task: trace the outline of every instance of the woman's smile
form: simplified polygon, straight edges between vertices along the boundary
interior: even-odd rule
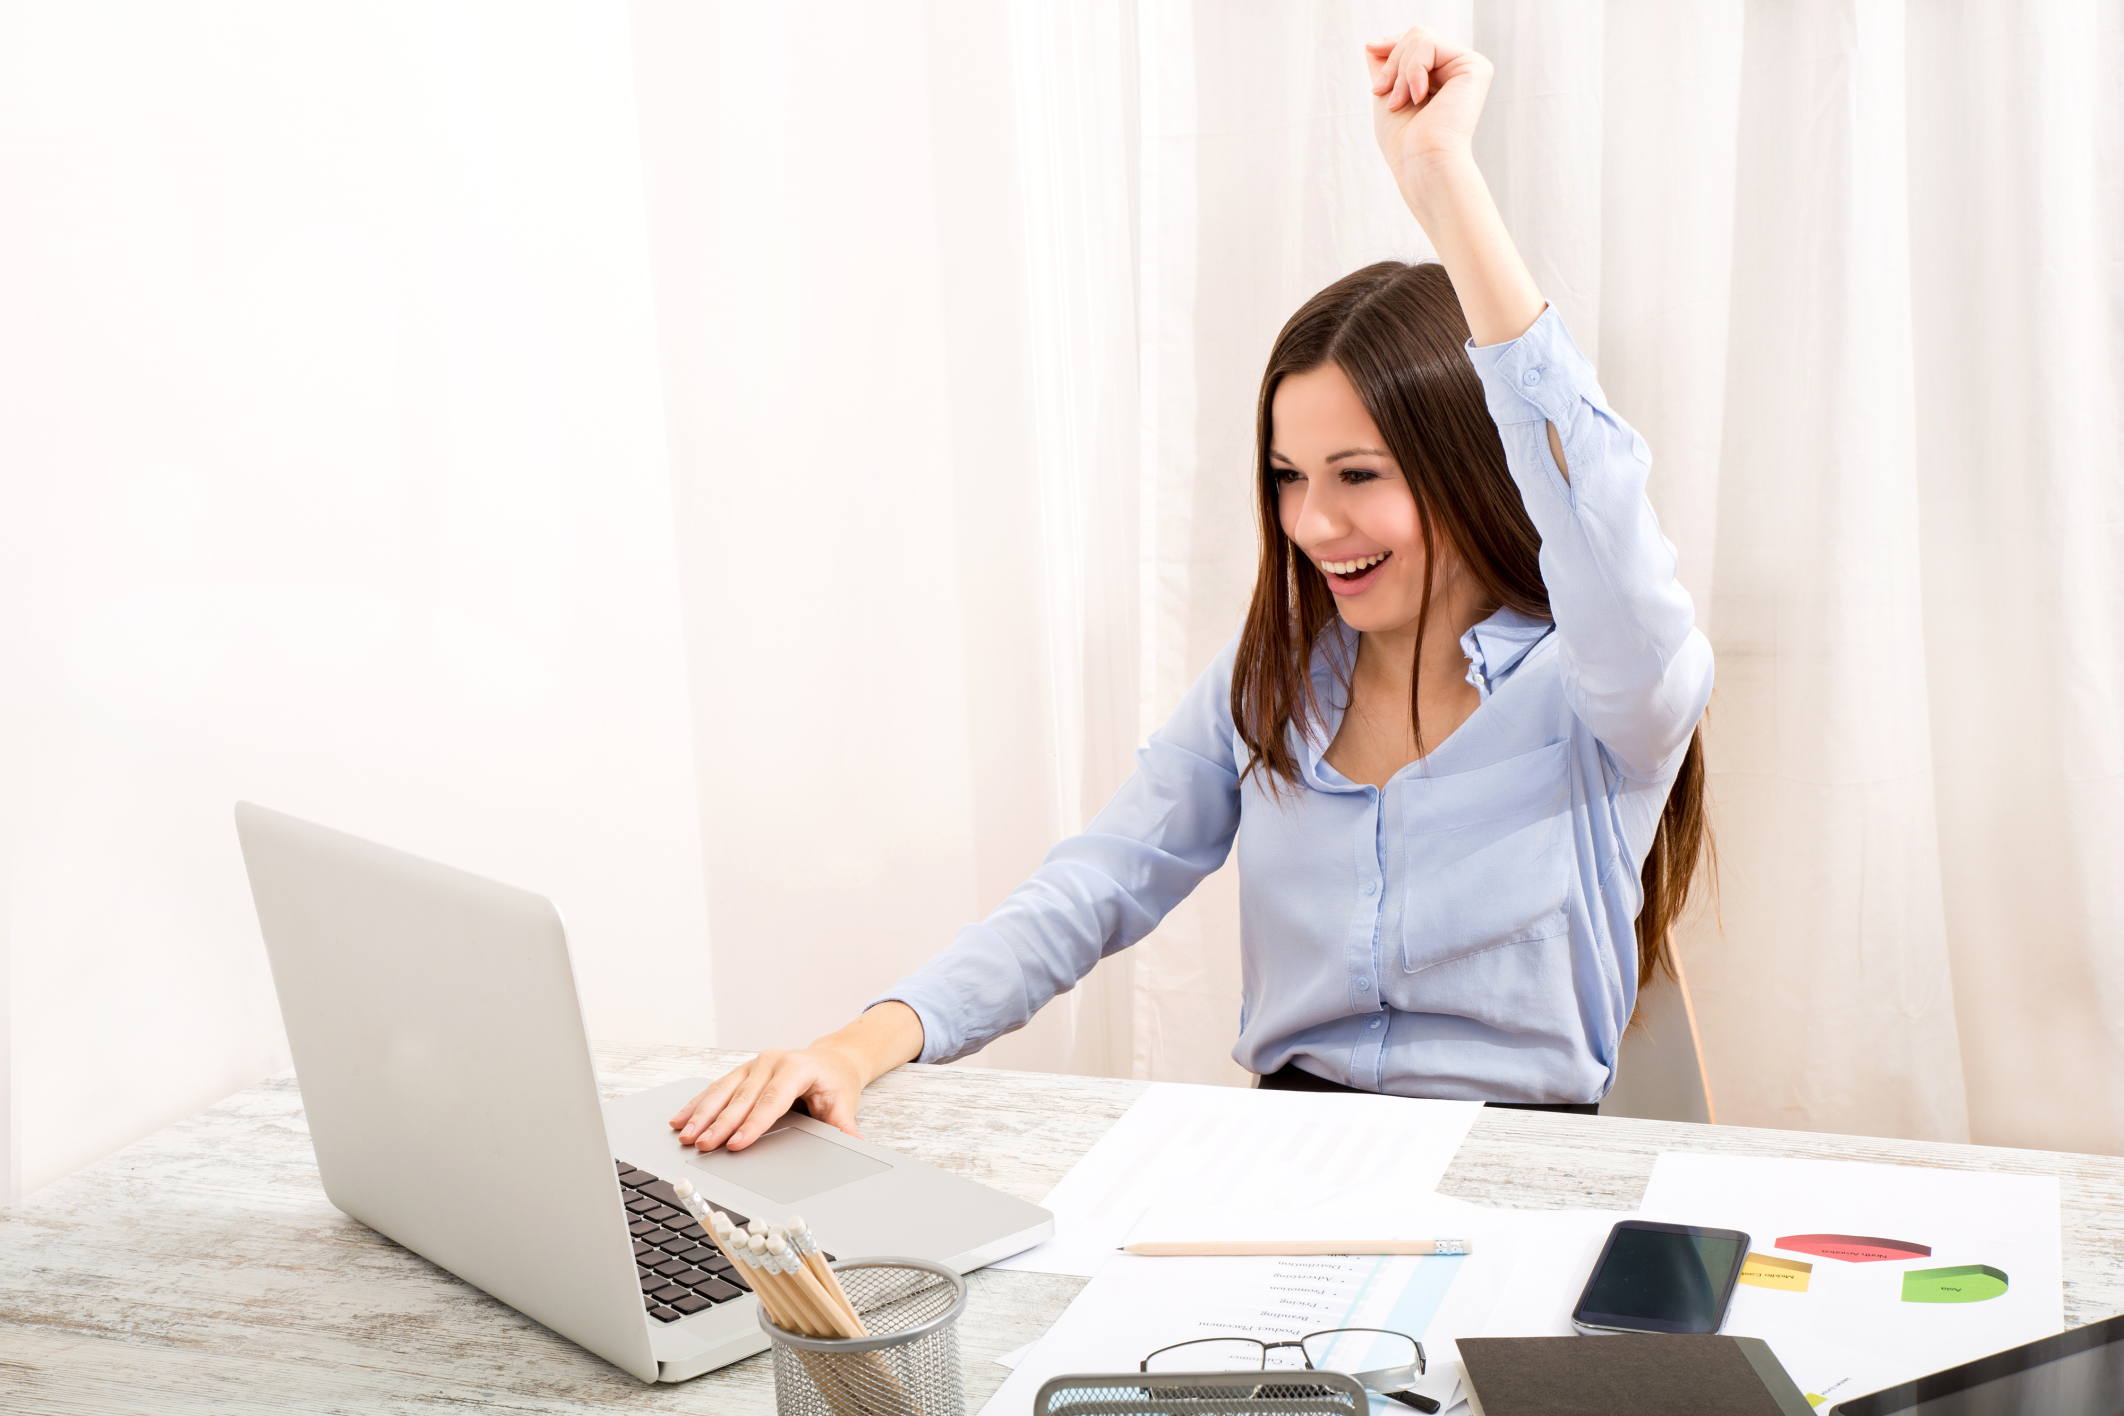
[[[1378,581],[1392,555],[1391,550],[1343,559],[1320,558],[1317,562],[1331,591],[1338,596],[1355,596],[1363,593]]]

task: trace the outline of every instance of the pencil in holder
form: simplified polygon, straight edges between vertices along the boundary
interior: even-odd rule
[[[840,1261],[831,1265],[869,1336],[850,1339],[822,1339],[791,1332],[773,1323],[762,1306],[758,1320],[771,1339],[778,1416],[965,1416],[964,1392],[956,1326],[968,1300],[965,1280],[949,1268],[921,1259],[885,1257]]]

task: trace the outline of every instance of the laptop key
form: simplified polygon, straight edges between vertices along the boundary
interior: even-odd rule
[[[667,1283],[664,1287],[654,1290],[652,1296],[656,1297],[658,1301],[667,1304],[686,1294],[687,1290],[679,1286]]]
[[[648,1309],[650,1315],[665,1323],[675,1322],[686,1315],[672,1308],[663,1306],[655,1306]]]
[[[640,1289],[645,1294],[652,1294],[657,1290],[667,1285],[668,1280],[663,1276],[651,1273],[640,1278]]]
[[[630,1234],[640,1241],[649,1242],[648,1236],[653,1233],[661,1232],[660,1227],[652,1221],[642,1220],[636,1220],[629,1225]]]
[[[724,1281],[735,1286],[746,1293],[751,1291],[751,1286],[739,1269],[734,1267],[718,1276]]]
[[[664,1205],[675,1208],[683,1208],[682,1202],[670,1182],[651,1177],[649,1181],[638,1187],[644,1195],[654,1198]]]
[[[638,1261],[650,1254],[658,1252],[655,1247],[637,1238],[633,1243],[634,1254]]]
[[[719,1279],[712,1279],[694,1290],[698,1295],[718,1303],[727,1302],[743,1295],[741,1289]]]
[[[660,1247],[680,1237],[649,1221],[641,1221],[650,1225],[647,1231],[639,1233],[637,1237],[650,1244]],[[635,1232],[631,1225],[630,1232]]]
[[[669,1305],[681,1313],[688,1315],[707,1309],[711,1301],[697,1296],[690,1295]]]
[[[690,1289],[697,1289],[702,1285],[710,1281],[710,1275],[695,1269],[688,1268],[668,1276],[671,1282]]]
[[[638,1197],[626,1203],[625,1208],[628,1212],[637,1215],[643,1215],[660,1207],[656,1202],[645,1197]]]
[[[703,1263],[697,1263],[697,1266],[712,1274],[719,1276],[727,1274],[734,1266],[731,1260],[718,1254]]]
[[[683,1212],[665,1205],[660,1204],[652,1208],[642,1211],[644,1217],[653,1219],[660,1223],[664,1223],[681,1218]]]
[[[687,1270],[689,1266],[679,1259],[671,1258],[653,1266],[654,1271],[668,1278]]]
[[[708,1262],[719,1256],[714,1249],[697,1245],[692,1248],[674,1253],[673,1257],[679,1258],[696,1267],[707,1267]]]
[[[678,1232],[698,1242],[707,1242],[707,1231],[696,1222],[685,1226]]]

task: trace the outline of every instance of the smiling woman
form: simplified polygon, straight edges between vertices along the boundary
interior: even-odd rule
[[[1455,282],[1446,265],[1385,262],[1356,272],[1317,294],[1284,326],[1271,355],[1259,402],[1260,567],[1247,623],[1234,653],[1228,710],[1252,775],[1308,819],[1333,810],[1313,794],[1366,789],[1376,830],[1408,844],[1400,873],[1383,863],[1384,902],[1370,926],[1401,939],[1404,978],[1380,988],[1386,1009],[1422,1013],[1463,1059],[1480,1047],[1550,1049],[1560,1084],[1587,1040],[1562,1006],[1633,995],[1661,964],[1705,841],[1698,692],[1709,692],[1709,658],[1679,609],[1671,555],[1643,504],[1643,444],[1611,413],[1554,315],[1543,313],[1514,341],[1476,348]],[[1324,1086],[1351,1029],[1317,1031],[1265,1084]],[[1415,1026],[1390,1018],[1402,1058],[1380,1053],[1371,1090],[1423,1052]],[[1586,469],[1574,496],[1561,421]],[[1273,868],[1242,835],[1241,873]],[[1310,829],[1271,848],[1278,861],[1305,851]],[[1363,1022],[1346,1076],[1363,1078]],[[1633,934],[1635,978],[1616,978]],[[1465,727],[1495,694],[1500,708],[1475,727]],[[1433,1090],[1448,1058],[1422,1063]]]
[[[1468,149],[1491,73],[1487,61],[1419,29],[1369,49],[1379,145],[1443,264],[1368,266],[1321,291],[1287,323],[1270,356],[1257,413],[1262,558],[1247,621],[1138,756],[1137,771],[1085,831],[1058,844],[1031,879],[850,1025],[802,1050],[765,1052],[706,1089],[671,1119],[685,1142],[743,1149],[799,1098],[818,1117],[850,1130],[867,1081],[906,1060],[951,1061],[1016,1028],[1109,955],[1140,940],[1237,846],[1241,891],[1242,1009],[1233,1057],[1264,1084],[1591,1111],[1608,1089],[1639,986],[1660,958],[1703,842],[1697,725],[1711,688],[1711,656],[1644,494],[1648,452],[1617,415],[1515,251]]]
[[[1283,729],[1318,712],[1304,666],[1324,630],[1338,618],[1361,635],[1353,703],[1327,756],[1339,771],[1375,786],[1426,752],[1426,723],[1435,744],[1455,731],[1480,702],[1458,647],[1462,635],[1499,607],[1547,619],[1549,602],[1536,559],[1540,545],[1465,352],[1466,323],[1444,266],[1389,263],[1355,272],[1309,300],[1280,333],[1263,380],[1259,419],[1262,556],[1235,682],[1234,712],[1243,738],[1276,778],[1295,782],[1295,760]]]

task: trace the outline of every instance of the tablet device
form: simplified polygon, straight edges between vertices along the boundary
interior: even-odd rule
[[[1833,1416],[2038,1416],[2063,1416],[2067,1413],[2112,1413],[2124,1411],[2124,1316],[2119,1316],[1994,1354],[1908,1383],[1843,1402],[1831,1408]]]

